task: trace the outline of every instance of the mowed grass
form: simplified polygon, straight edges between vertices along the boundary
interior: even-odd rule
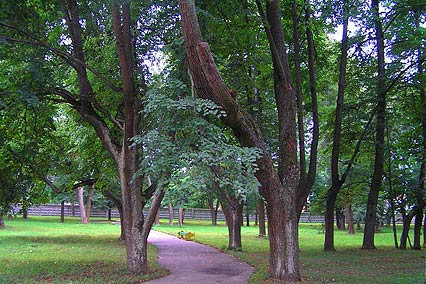
[[[301,224],[299,229],[300,251],[300,259],[302,283],[310,284],[317,283],[363,283],[368,284],[372,283],[393,284],[423,284],[425,280],[426,267],[425,250],[415,251],[409,249],[405,251],[393,249],[393,236],[390,228],[383,228],[381,232],[377,233],[375,238],[377,250],[360,250],[363,236],[362,232],[358,232],[354,235],[350,235],[343,231],[336,231],[335,238],[336,253],[323,252],[323,244],[324,236],[320,224]],[[223,222],[217,226],[212,226],[207,222],[187,220],[184,227],[169,226],[166,220],[159,226],[153,228],[167,233],[175,234],[181,230],[194,232],[196,241],[205,244],[224,250],[254,267],[255,271],[249,280],[251,284],[274,284],[280,282],[268,278],[269,256],[269,244],[267,238],[258,238],[258,227],[242,227],[242,238],[243,252],[232,252],[226,251],[227,243],[227,228]]]
[[[26,284],[37,283],[139,283],[168,274],[166,270],[158,267],[157,262],[157,253],[155,247],[150,246],[148,254],[151,271],[148,275],[139,276],[130,274],[126,268],[126,255],[124,243],[118,240],[120,233],[120,227],[102,219],[92,219],[90,224],[84,225],[79,223],[79,218],[66,218],[65,223],[59,223],[59,217],[36,217],[30,216],[27,221],[19,217],[12,220],[6,220],[6,227],[0,230],[0,283]]]

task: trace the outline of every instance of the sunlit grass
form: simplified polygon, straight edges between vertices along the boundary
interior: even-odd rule
[[[159,268],[156,261],[157,255],[155,247],[149,247],[149,260],[151,271],[150,275],[137,276],[128,273],[126,267],[126,256],[124,244],[118,240],[120,233],[120,227],[104,220],[94,218],[91,223],[86,225],[80,224],[78,218],[67,218],[65,223],[60,223],[58,217],[31,217],[27,220],[19,218],[6,222],[6,228],[0,230],[0,283],[141,283],[147,280],[166,274],[165,270]]]
[[[402,251],[393,249],[393,236],[390,228],[384,228],[376,234],[375,242],[378,249],[373,251],[359,249],[362,243],[363,233],[357,231],[355,235],[350,235],[343,231],[336,231],[335,240],[336,253],[323,253],[323,243],[324,235],[320,224],[301,224],[299,229],[300,249],[300,260],[302,279],[302,283],[310,284],[317,283],[378,283],[387,284],[424,283],[426,265],[425,260],[425,251],[416,251],[410,250]],[[268,278],[269,256],[268,251],[269,247],[268,240],[258,238],[258,227],[242,227],[243,243],[243,252],[229,252],[256,268],[250,279],[250,284],[280,283]],[[227,246],[227,228],[223,222],[217,226],[211,226],[208,222],[188,220],[184,227],[170,226],[166,221],[154,229],[172,234],[176,234],[180,230],[195,232],[196,236],[196,241],[202,243],[225,250]]]

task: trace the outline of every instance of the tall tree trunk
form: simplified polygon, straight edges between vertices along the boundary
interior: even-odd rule
[[[0,214],[0,229],[4,228],[5,226],[4,219],[2,214]]]
[[[408,235],[410,230],[410,226],[411,220],[407,214],[406,215],[404,210],[402,213],[403,221],[403,228],[401,233],[399,249],[405,250],[407,247],[407,243]]]
[[[65,201],[61,201],[61,214],[60,212],[61,216],[60,217],[61,223],[64,223],[65,213]]]
[[[178,223],[179,227],[182,227],[184,224],[184,208],[180,206],[178,209]]]
[[[348,233],[351,234],[355,234],[354,225],[353,214],[351,204],[347,204],[345,207],[345,218],[348,225]]]
[[[365,249],[376,249],[374,240],[376,225],[376,211],[379,193],[382,182],[382,179],[384,167],[384,150],[385,128],[386,104],[385,66],[384,45],[384,37],[381,20],[379,12],[379,4],[380,0],[372,0],[372,5],[373,19],[375,27],[375,34],[377,46],[377,83],[376,87],[377,101],[377,110],[375,146],[375,153],[374,170],[371,182],[367,203],[364,234],[362,248]]]
[[[424,218],[423,229],[423,247],[426,248],[426,214],[424,214]]]
[[[90,185],[89,190],[88,196],[86,200],[85,212],[86,220],[87,218],[87,223],[91,222],[90,221],[91,203],[94,192],[94,190],[93,185]]]
[[[81,223],[83,224],[87,224],[88,222],[86,214],[84,199],[84,188],[82,187],[78,187],[77,189],[77,193],[79,202],[80,214]]]
[[[209,197],[208,200],[208,205],[210,210],[211,216],[211,221],[213,226],[216,226],[217,224],[217,214],[219,206],[219,200],[216,200],[216,204],[213,198]]]
[[[154,225],[159,226],[160,224],[160,210],[158,210],[155,218]]]
[[[349,7],[347,1],[347,0],[343,0],[343,29],[340,49],[341,53],[340,57],[339,74],[338,91],[337,96],[335,117],[334,124],[333,141],[331,161],[331,186],[327,192],[326,199],[325,224],[325,230],[324,251],[335,251],[334,242],[334,209],[336,205],[337,196],[344,182],[344,177],[340,178],[339,167],[340,146],[341,140],[341,134],[344,100],[344,96],[346,85],[346,70],[347,64],[348,42]]]
[[[256,147],[262,151],[262,155],[257,161],[259,167],[256,176],[261,185],[260,192],[267,203],[268,225],[271,257],[270,258],[271,275],[276,278],[282,279],[286,281],[299,281],[298,226],[296,195],[299,173],[297,163],[297,145],[295,129],[295,95],[288,80],[289,76],[287,53],[281,53],[281,47],[285,48],[283,38],[277,37],[277,40],[281,40],[282,45],[277,49],[269,26],[282,30],[280,11],[278,1],[268,2],[268,13],[272,14],[275,21],[270,24],[264,23],[273,56],[273,62],[276,67],[275,71],[280,73],[275,78],[280,80],[284,84],[276,83],[276,90],[283,88],[289,92],[276,95],[277,106],[279,110],[280,132],[279,174],[275,171],[273,161],[261,131],[254,119],[239,105],[222,79],[215,64],[207,43],[202,41],[201,35],[193,1],[189,0],[179,0],[185,44],[189,68],[197,94],[202,98],[211,100],[223,108],[228,116],[222,118],[223,122],[232,129],[234,134],[242,146]],[[285,56],[284,63],[279,55]]]
[[[235,197],[224,192],[221,198],[222,209],[225,216],[226,222],[228,229],[228,250],[242,250],[241,231],[241,225],[243,218],[243,204]]]
[[[258,199],[257,208],[258,220],[259,228],[259,232],[258,236],[261,237],[267,236],[266,235],[266,231],[265,212],[265,208],[264,201],[262,197],[259,197]]]
[[[173,226],[173,207],[170,201],[168,203],[169,220],[169,225],[172,226]]]
[[[335,211],[336,211],[336,224],[338,229],[341,230],[345,230],[345,217],[344,210],[342,208],[338,208],[338,206]]]
[[[300,157],[300,175],[298,188],[296,197],[298,218],[300,218],[303,208],[310,193],[311,192],[315,182],[317,167],[318,146],[319,138],[319,119],[318,104],[316,80],[315,57],[315,48],[313,34],[310,26],[311,16],[311,10],[309,0],[305,11],[306,27],[306,36],[308,48],[308,63],[309,85],[311,100],[312,122],[312,141],[310,147],[309,169],[307,174],[302,172],[301,166],[306,166],[306,162],[302,162],[302,157]],[[299,149],[302,146],[299,140]],[[293,15],[293,20],[298,18]],[[299,127],[299,132],[304,129]],[[298,119],[298,123],[304,123],[299,121],[301,119]],[[299,134],[299,139],[301,138],[300,132]],[[293,14],[295,9],[293,8]],[[298,116],[302,116],[299,113]],[[304,138],[304,132],[302,137]],[[302,140],[304,145],[304,139]]]
[[[421,59],[424,54],[424,50],[420,46],[417,53],[418,67],[418,76],[417,87],[419,91],[420,95],[420,111],[422,135],[421,157],[420,168],[418,182],[418,188],[416,193],[417,205],[420,209],[416,216],[415,225],[414,248],[420,249],[420,243],[421,219],[420,219],[423,215],[423,210],[426,205],[425,197],[426,179],[426,93],[425,62],[421,60]],[[416,11],[416,27],[420,29],[421,20],[419,11]],[[423,246],[426,247],[426,216],[425,219],[423,233]]]
[[[423,210],[421,209],[422,210],[418,210],[416,216],[415,215],[414,234],[413,249],[416,250],[420,250],[421,248],[421,230],[423,218]]]

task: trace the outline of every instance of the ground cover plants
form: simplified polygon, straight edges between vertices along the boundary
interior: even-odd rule
[[[393,249],[393,238],[391,229],[385,227],[376,234],[376,245],[378,249],[373,251],[360,249],[362,242],[363,234],[358,230],[355,235],[350,235],[345,231],[336,231],[335,239],[337,253],[323,252],[324,233],[321,224],[301,224],[299,228],[301,275],[302,283],[309,284],[324,283],[391,284],[414,283],[424,283],[426,268],[425,251],[414,251],[409,249],[405,251]],[[220,222],[218,226],[211,226],[208,222],[188,220],[182,228],[168,225],[168,221],[161,222],[160,226],[153,227],[154,229],[171,234],[175,234],[181,230],[194,232],[196,241],[205,244],[221,249],[239,258],[254,267],[255,271],[250,279],[250,284],[264,284],[281,283],[277,280],[268,279],[268,269],[269,259],[268,240],[257,236],[258,228],[253,226],[249,227],[242,227],[242,238],[243,250],[234,252],[226,251],[227,245],[227,226]]]
[[[21,284],[44,283],[99,283],[108,284],[142,283],[149,279],[157,278],[167,274],[167,271],[158,267],[156,262],[157,254],[155,247],[151,246],[148,254],[151,271],[146,275],[136,276],[129,273],[126,267],[126,255],[124,243],[118,240],[120,233],[120,227],[104,219],[93,218],[90,224],[79,224],[79,218],[66,218],[65,223],[60,223],[59,217],[35,217],[31,216],[27,221],[19,217],[6,222],[6,227],[0,230],[0,283],[17,283]]]

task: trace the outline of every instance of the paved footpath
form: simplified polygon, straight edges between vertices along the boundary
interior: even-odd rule
[[[157,246],[160,265],[170,270],[171,275],[158,279],[146,282],[148,284],[211,284],[215,283],[232,284],[246,284],[250,275],[253,271],[252,267],[227,254],[223,253],[216,249],[190,241],[181,240],[175,237],[156,231],[151,231],[147,241]]]

